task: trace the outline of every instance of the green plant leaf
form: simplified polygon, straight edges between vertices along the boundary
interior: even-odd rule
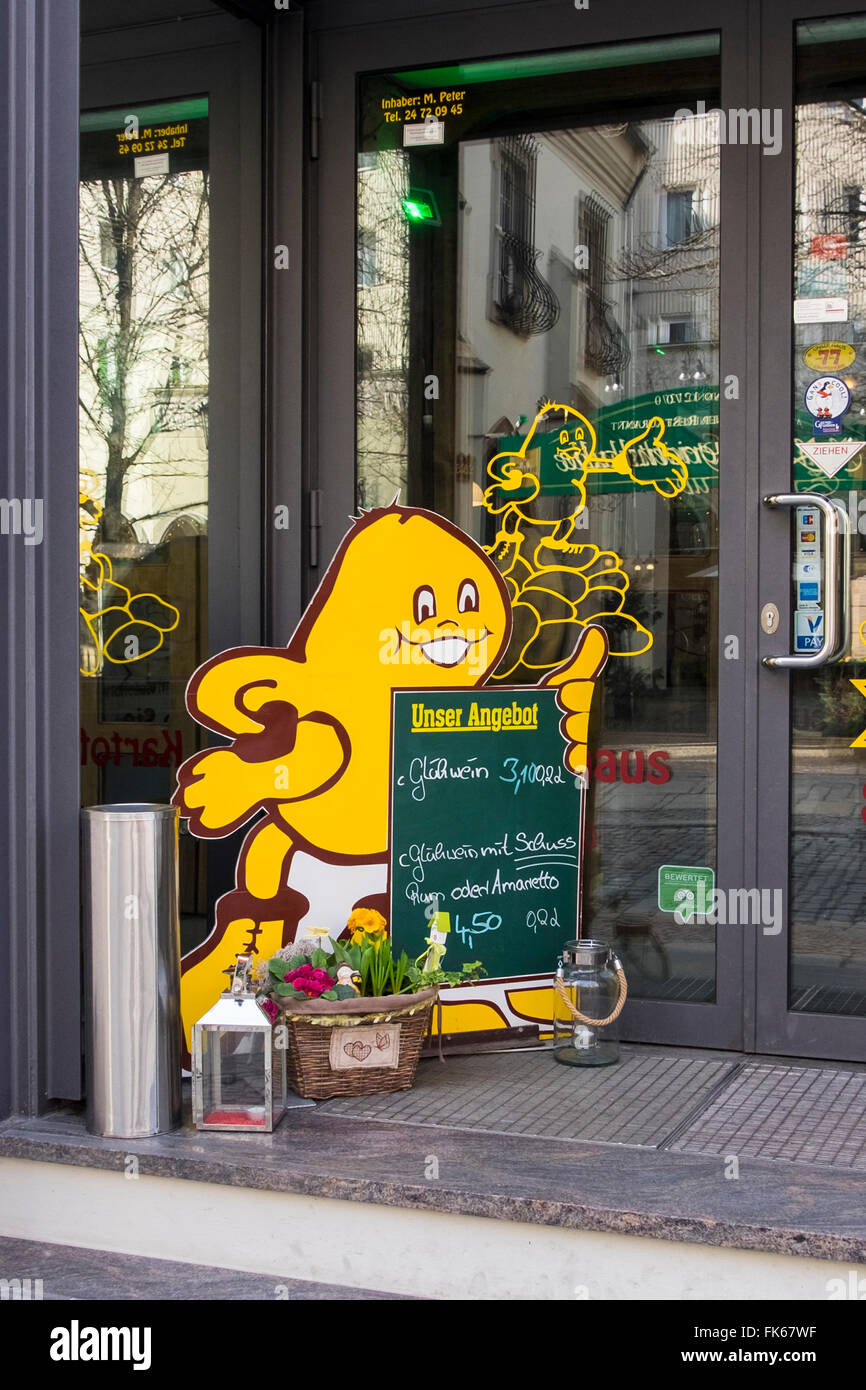
[[[311,958],[311,964],[317,968],[325,968],[327,961],[326,953],[320,948],[316,948],[313,952]]]
[[[318,997],[324,1000],[336,1000],[341,997],[337,989],[329,989],[329,990],[322,992]]]
[[[338,960],[340,964],[346,964],[350,965],[352,969],[360,971],[361,967],[362,951],[360,946],[348,946],[338,941],[335,945],[335,950],[338,954]]]
[[[372,959],[373,955],[372,948],[367,947],[361,951],[360,971],[365,984],[365,993],[367,983],[370,979],[372,970]]]
[[[408,957],[405,949],[401,954],[394,968],[396,992],[400,992],[405,985],[408,971]]]
[[[291,996],[302,997],[301,992],[295,990],[293,984],[280,981],[275,985],[275,991],[278,995],[285,996]]]

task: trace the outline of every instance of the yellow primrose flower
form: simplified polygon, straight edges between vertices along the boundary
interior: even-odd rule
[[[350,939],[350,944],[362,946],[373,946],[378,950],[382,943],[387,938],[382,934],[371,935],[363,931],[355,931]]]
[[[353,931],[352,944],[360,944],[364,935],[374,938],[383,936],[387,929],[387,923],[382,914],[373,909],[358,908],[354,910],[350,915],[346,926]]]

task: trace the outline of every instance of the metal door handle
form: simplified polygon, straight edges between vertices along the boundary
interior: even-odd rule
[[[850,585],[850,527],[847,512],[837,503],[819,494],[799,493],[795,494],[774,494],[763,497],[763,504],[769,507],[809,506],[821,512],[825,520],[823,564],[824,635],[821,647],[813,653],[763,657],[763,665],[774,668],[814,669],[840,657],[846,648],[850,629],[849,601]]]
[[[840,602],[839,639],[837,648],[831,657],[831,661],[841,660],[848,650],[851,642],[851,609],[852,545],[850,521],[848,512],[841,502],[834,498],[831,501],[837,512],[840,522],[840,543],[842,551],[842,562],[840,568]]]

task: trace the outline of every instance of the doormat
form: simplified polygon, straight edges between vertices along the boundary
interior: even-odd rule
[[[739,1063],[717,1058],[699,1058],[625,1047],[620,1064],[599,1068],[574,1068],[556,1063],[549,1049],[424,1060],[420,1066],[415,1087],[408,1092],[335,1099],[319,1107],[330,1115],[572,1141],[589,1141],[658,1148],[684,1128],[736,1070]]]

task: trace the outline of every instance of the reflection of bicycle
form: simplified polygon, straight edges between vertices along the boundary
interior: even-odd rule
[[[650,924],[621,918],[614,923],[614,932],[618,950],[622,955],[627,971],[652,984],[661,984],[670,979],[672,973],[668,951]]]

